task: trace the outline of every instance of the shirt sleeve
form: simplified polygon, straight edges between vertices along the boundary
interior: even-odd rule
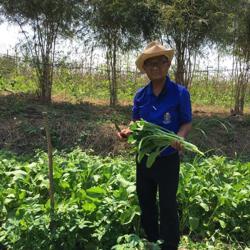
[[[191,104],[190,95],[187,89],[185,88],[183,88],[180,94],[180,125],[191,122],[192,120],[192,111]]]
[[[137,94],[136,94],[133,101],[132,114],[132,120],[135,121],[140,119],[139,109],[139,105],[137,99]]]

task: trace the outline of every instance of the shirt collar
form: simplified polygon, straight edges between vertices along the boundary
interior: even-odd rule
[[[168,75],[166,77],[165,84],[161,92],[158,97],[159,97],[166,94],[167,92],[167,87],[169,86],[170,78]],[[148,87],[147,94],[150,95],[154,95],[152,85],[152,81],[150,81]]]

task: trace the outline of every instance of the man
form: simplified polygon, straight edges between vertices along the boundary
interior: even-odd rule
[[[176,196],[179,178],[179,155],[178,151],[182,151],[182,145],[175,141],[171,146],[164,150],[156,160],[151,168],[146,168],[146,159],[144,158],[141,163],[136,162],[136,188],[141,210],[141,221],[148,240],[155,243],[158,239],[163,239],[164,243],[161,250],[177,250],[180,238],[179,233],[179,222],[178,218]],[[192,118],[190,96],[187,90],[182,86],[171,81],[168,75],[168,71],[174,54],[174,50],[166,48],[157,42],[151,42],[137,59],[136,64],[140,71],[146,73],[150,81],[146,86],[138,90],[134,98],[133,113],[133,121],[141,119],[154,123],[174,132],[180,136],[185,138],[191,129],[191,122]],[[132,132],[127,128],[118,133],[119,138],[127,138]],[[156,199],[157,189],[159,189],[160,227],[158,229],[158,207],[156,203]]]

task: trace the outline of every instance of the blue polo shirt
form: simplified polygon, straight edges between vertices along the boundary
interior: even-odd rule
[[[169,76],[167,76],[164,87],[160,94],[157,96],[154,95],[152,87],[152,83],[150,82],[144,87],[139,89],[136,94],[134,98],[134,104],[132,110],[132,119],[135,120],[143,119],[149,122],[156,124],[176,133],[178,132],[180,128],[183,124],[188,123],[192,121],[192,113],[191,108],[190,95],[188,91],[184,86],[177,84],[170,80]],[[161,153],[161,156],[165,156],[173,153],[177,151],[170,146]]]

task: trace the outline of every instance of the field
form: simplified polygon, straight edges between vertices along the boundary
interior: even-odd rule
[[[48,224],[50,220],[49,211],[49,204],[47,188],[48,184],[46,154],[41,151],[31,158],[19,157],[7,152],[2,151],[0,156],[1,180],[0,188],[1,192],[1,212],[2,230],[0,234],[0,239],[6,246],[16,249],[51,249],[51,243],[53,242],[55,249],[98,249],[112,249],[128,249],[116,246],[116,239],[122,235],[131,234],[141,235],[139,221],[139,211],[135,191],[135,180],[133,160],[122,157],[100,157],[85,153],[78,148],[69,153],[63,152],[54,152],[54,169],[56,210],[55,219],[56,230],[54,235],[50,234]],[[214,156],[204,159],[195,158],[191,161],[182,163],[180,184],[178,196],[181,222],[180,226],[182,233],[191,237],[183,236],[182,245],[191,244],[190,239],[207,240],[216,245],[215,249],[232,249],[233,243],[223,245],[218,243],[216,239],[232,242],[236,241],[238,245],[233,249],[242,249],[239,244],[248,241],[249,231],[249,216],[247,206],[249,199],[249,189],[248,182],[250,163],[242,163],[237,160],[229,160],[221,156]],[[139,247],[140,241],[138,237],[132,235],[127,238],[128,244]],[[206,244],[196,244],[201,249],[206,249]],[[122,239],[126,242],[126,238]]]
[[[53,102],[48,109],[52,142],[54,149],[55,209],[55,230],[51,232],[49,227],[50,217],[50,209],[48,189],[46,142],[42,112],[46,109],[37,99],[35,94],[36,86],[32,71],[25,74],[13,74],[1,78],[0,83],[0,194],[0,249],[65,249],[108,250],[149,249],[140,226],[138,201],[135,192],[135,172],[134,155],[127,143],[116,140],[114,121],[124,127],[130,122],[132,97],[135,91],[146,80],[140,76],[120,77],[119,99],[120,103],[115,109],[108,106],[108,83],[102,75],[88,75],[83,78],[79,75],[70,73],[66,71],[56,76],[53,92]],[[192,131],[187,139],[206,152],[206,157],[198,157],[193,154],[185,152],[182,161],[178,196],[182,235],[181,246],[191,250],[196,249],[236,250],[241,249],[249,250],[250,220],[249,216],[250,206],[249,202],[250,152],[250,128],[249,91],[247,95],[245,116],[232,116],[230,112],[232,105],[232,85],[228,82],[211,80],[207,81],[195,81],[191,88],[194,118]],[[159,249],[157,244],[150,249]]]

